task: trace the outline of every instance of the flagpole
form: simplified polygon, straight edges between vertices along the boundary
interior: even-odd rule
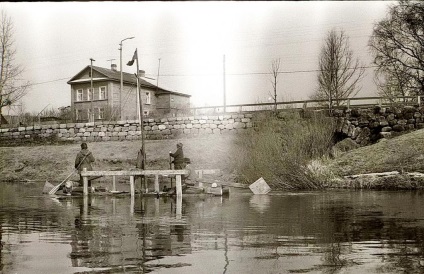
[[[139,85],[139,68],[138,53],[136,48],[137,55],[136,55],[137,79],[137,92],[139,104],[139,115],[140,113],[139,120],[141,130],[142,150],[143,164],[142,169],[146,168],[144,167],[146,159],[145,152],[144,135],[143,122],[143,114],[142,99],[140,90]]]

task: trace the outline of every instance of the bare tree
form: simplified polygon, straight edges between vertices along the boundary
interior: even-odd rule
[[[24,96],[28,92],[29,82],[23,82],[20,77],[23,71],[20,65],[15,64],[15,58],[16,50],[14,47],[14,41],[13,37],[14,33],[13,23],[10,17],[3,11],[1,11],[0,24],[0,116],[2,113],[2,109],[7,106],[10,106]]]
[[[373,34],[369,42],[369,45],[374,55],[374,62],[377,66],[376,75],[378,85],[379,83],[380,92],[386,95],[404,96],[407,95],[424,95],[424,2],[420,1],[402,1],[397,4],[390,7],[387,17],[379,22],[374,27]]]
[[[337,107],[344,103],[339,99],[353,97],[358,93],[359,89],[358,84],[364,74],[364,66],[360,64],[359,59],[354,57],[349,45],[349,40],[343,31],[338,32],[333,29],[328,34],[320,53],[319,62],[318,88],[314,95],[310,96],[314,99],[328,100],[330,112],[331,114],[333,107],[333,101]]]
[[[279,59],[275,59],[272,61],[271,70],[271,82],[273,90],[273,94],[270,94],[270,95],[274,102],[274,111],[277,111],[277,87],[279,71],[280,67],[280,61],[282,61],[278,58]]]

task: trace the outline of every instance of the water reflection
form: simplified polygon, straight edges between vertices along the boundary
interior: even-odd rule
[[[236,273],[342,273],[420,273],[424,271],[424,214],[421,210],[424,205],[424,200],[420,192],[362,192],[348,191],[284,193],[256,196],[246,193],[233,193],[228,197],[186,196],[182,199],[145,197],[95,196],[73,198],[69,197],[54,199],[41,195],[41,186],[21,186],[14,184],[4,184],[0,190],[0,273]]]
[[[271,199],[269,195],[252,195],[249,201],[249,204],[251,208],[262,214],[265,213],[268,208],[269,208]]]

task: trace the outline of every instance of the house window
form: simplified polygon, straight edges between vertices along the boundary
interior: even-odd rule
[[[83,111],[84,110],[78,109],[76,111],[76,120],[84,120],[84,116]]]
[[[96,107],[95,112],[96,119],[104,119],[104,108],[97,108]]]
[[[87,109],[87,120],[90,121],[91,121],[91,109]]]
[[[80,89],[76,91],[76,101],[83,101],[83,91],[84,90]]]
[[[106,99],[106,87],[99,87],[99,100],[103,100]]]
[[[146,103],[144,104],[151,104],[151,97],[150,92],[146,92]]]

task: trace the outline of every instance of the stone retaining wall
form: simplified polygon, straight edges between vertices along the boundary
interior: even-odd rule
[[[129,121],[105,122],[79,123],[56,124],[48,125],[37,125],[25,127],[11,128],[6,128],[0,129],[0,146],[20,145],[26,143],[72,142],[77,141],[85,141],[89,142],[98,141],[109,141],[141,139],[141,128],[137,120]],[[209,134],[222,134],[228,132],[235,132],[252,127],[252,114],[232,114],[234,115],[181,117],[157,119],[144,119],[144,130],[146,139],[163,139],[180,137],[186,135]]]
[[[382,138],[386,138],[404,133],[412,130],[424,128],[424,107],[413,106],[383,108],[377,107],[362,109],[336,110],[332,113],[337,123],[336,133],[342,138],[349,138],[363,146],[377,141]],[[141,138],[141,129],[137,120],[128,121],[81,123],[55,124],[13,128],[0,128],[0,146],[10,146],[26,144],[38,144],[64,142],[133,140]],[[242,131],[253,127],[253,113],[237,114],[217,116],[198,116],[155,119],[144,119],[144,130],[146,139],[167,139],[204,134],[221,134]]]
[[[382,138],[387,138],[401,134],[410,131],[424,128],[424,107],[414,106],[403,106],[401,107],[394,107],[382,108],[378,107],[363,109],[339,110],[335,111],[334,114],[337,124],[336,132],[355,141],[357,143],[363,146],[377,141]]]

